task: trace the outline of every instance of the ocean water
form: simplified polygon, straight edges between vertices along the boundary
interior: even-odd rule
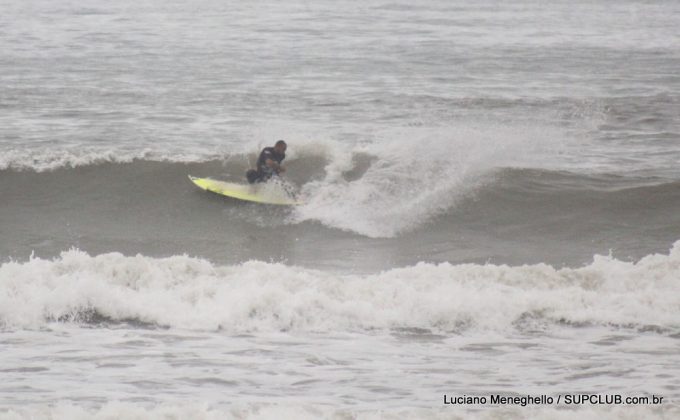
[[[440,418],[445,419],[680,419],[680,19],[680,2],[658,0],[499,1],[216,1],[0,0],[0,419]],[[260,149],[282,138],[289,142],[286,178],[306,204],[290,209],[233,201],[196,189],[187,174],[241,182]],[[542,404],[445,403],[459,397],[488,398],[493,395],[553,399]],[[568,400],[585,394],[600,396],[582,403]],[[649,399],[611,403],[610,397]]]

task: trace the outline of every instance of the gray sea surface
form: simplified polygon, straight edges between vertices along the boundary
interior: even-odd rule
[[[523,418],[680,418],[680,211],[680,2],[659,0],[499,1],[216,1],[0,0],[0,418]],[[187,175],[243,182],[260,149],[282,138],[288,142],[285,181],[305,203],[295,207],[262,206],[213,195],[194,187]],[[444,405],[444,395],[492,395],[619,394],[625,396],[664,396],[662,405]]]

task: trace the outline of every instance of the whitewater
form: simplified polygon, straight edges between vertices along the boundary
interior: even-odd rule
[[[161,1],[0,0],[0,419],[489,419],[680,419],[680,32],[680,7],[675,1],[422,1],[301,2]],[[305,203],[294,207],[270,207],[228,199],[195,188],[186,175],[243,183],[260,150],[283,138],[288,144],[285,178]],[[633,397],[638,404],[565,403],[583,395]],[[554,402],[535,404],[448,404],[492,396]]]
[[[235,266],[216,266],[205,260],[183,256],[155,259],[140,255],[127,257],[119,253],[91,256],[80,251],[67,251],[55,260],[32,259],[26,263],[10,262],[0,268],[2,294],[0,318],[6,327],[38,329],[55,321],[84,322],[132,322],[185,329],[226,331],[230,333],[293,331],[317,332],[414,330],[432,333],[453,333],[473,330],[502,332],[515,329],[548,327],[552,324],[617,326],[627,328],[651,329],[678,334],[677,309],[679,304],[680,243],[676,243],[668,255],[649,255],[635,264],[597,255],[590,265],[576,269],[557,269],[545,264],[517,266],[464,264],[460,265],[423,263],[370,275],[342,275],[279,264],[251,261]]]

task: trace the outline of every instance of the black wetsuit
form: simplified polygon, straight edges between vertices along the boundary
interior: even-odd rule
[[[280,154],[272,147],[267,147],[262,150],[257,161],[257,171],[250,170],[247,175],[249,183],[260,182],[264,182],[271,178],[275,173],[275,170],[266,165],[266,161],[270,159],[276,162],[280,165],[285,158],[285,153]]]

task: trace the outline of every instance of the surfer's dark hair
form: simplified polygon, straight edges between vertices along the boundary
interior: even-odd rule
[[[278,140],[275,145],[276,146],[287,146],[286,142],[283,140]]]

